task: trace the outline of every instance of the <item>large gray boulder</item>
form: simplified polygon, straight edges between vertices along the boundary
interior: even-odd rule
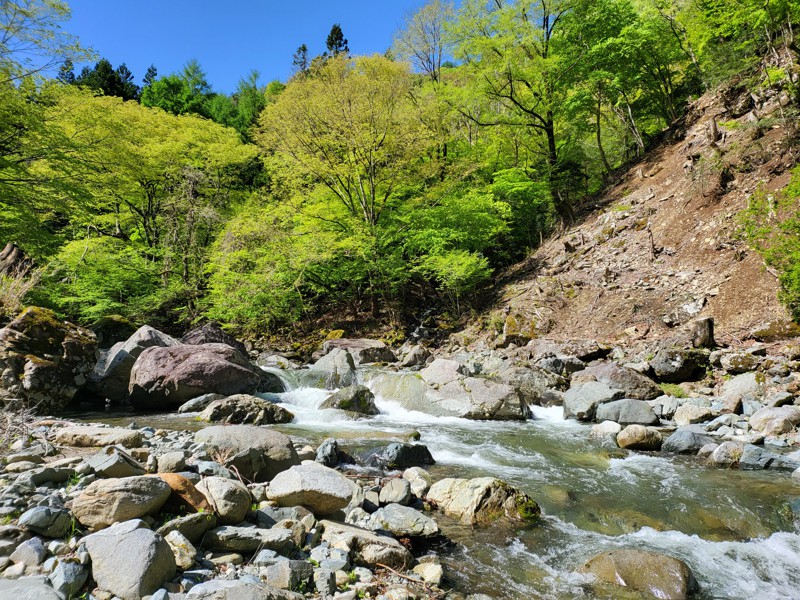
[[[251,495],[247,487],[239,481],[214,476],[205,478],[196,485],[196,489],[205,496],[218,518],[220,525],[235,525],[243,521],[251,506]]]
[[[101,479],[93,482],[73,501],[72,512],[80,523],[94,530],[105,528],[116,522],[127,521],[156,513],[171,496],[171,487],[158,477],[141,476],[118,479]]]
[[[45,506],[36,506],[23,513],[19,518],[19,525],[24,528],[37,534],[50,538],[60,538],[66,535],[70,530],[72,523],[69,511]]]
[[[652,400],[663,394],[659,386],[652,380],[646,376],[632,369],[621,366],[613,362],[608,362],[589,367],[573,375],[573,382],[576,383],[593,379],[604,384],[613,389],[622,390],[625,398],[641,400]]]
[[[198,416],[199,420],[210,422],[220,422],[232,424],[240,424],[263,425],[289,423],[294,419],[294,415],[283,407],[267,400],[247,394],[237,394],[232,396],[211,401]],[[183,404],[181,408],[187,405]]]
[[[698,379],[704,375],[708,364],[708,353],[701,350],[669,349],[664,349],[657,352],[655,357],[649,362],[658,381],[678,383]]]
[[[128,448],[137,448],[142,446],[143,437],[140,431],[124,428],[93,426],[84,426],[71,424],[57,430],[55,434],[55,441],[57,445],[80,447],[91,447],[120,446]]]
[[[661,447],[661,451],[679,454],[696,454],[704,445],[716,442],[712,436],[708,435],[702,427],[689,425],[685,427],[681,427],[674,431],[663,443]]]
[[[623,425],[633,424],[652,425],[658,423],[659,419],[649,404],[642,400],[626,399],[622,399],[599,405],[596,410],[596,417],[597,421],[613,421]]]
[[[145,325],[137,330],[133,335],[124,342],[115,343],[107,352],[102,353],[89,378],[87,389],[100,396],[116,402],[121,402],[127,398],[131,371],[137,359],[146,348],[155,347],[170,347],[180,344],[177,340],[149,326]]]
[[[63,600],[63,598],[56,590],[42,582],[42,579],[22,579],[18,580],[4,579],[0,579],[0,597],[15,600]]]
[[[280,472],[300,463],[297,453],[289,437],[279,432],[251,425],[208,426],[195,434],[196,441],[205,443],[214,450],[228,467],[232,467],[243,477],[253,481],[268,481]]]
[[[152,347],[144,350],[135,363],[131,372],[129,386],[130,402],[138,409],[163,409],[176,408],[191,399],[207,393],[218,393],[227,396],[243,393],[251,394],[261,390],[266,373],[251,365],[247,357],[226,344],[205,344],[198,346],[183,345],[168,347]],[[280,389],[272,391],[283,391],[282,383]]]
[[[120,523],[103,531],[87,536],[83,541],[92,560],[92,575],[99,588],[110,592],[123,600],[137,600],[156,591],[167,581],[174,577],[176,570],[175,559],[168,543],[158,534],[146,528],[143,522],[135,520]]]
[[[800,468],[800,461],[797,457],[779,454],[758,446],[747,444],[743,449],[739,462],[740,469],[749,470],[759,470],[764,469],[793,471]]]
[[[309,367],[306,375],[312,385],[329,389],[335,389],[357,384],[356,373],[356,366],[353,357],[347,350],[340,348],[334,348]]]
[[[588,381],[572,386],[564,395],[563,413],[565,418],[573,418],[583,421],[589,421],[594,418],[599,405],[620,399],[625,395],[622,390],[614,389],[603,383],[596,381]]]
[[[684,600],[700,588],[690,568],[682,561],[666,555],[637,549],[616,549],[593,557],[579,569],[580,572],[593,574],[599,582],[607,585],[623,587],[627,591],[643,594],[655,598],[668,598],[672,600]]]
[[[293,467],[275,476],[267,490],[267,498],[283,506],[305,506],[317,516],[333,516],[357,499],[361,492],[360,487],[339,472],[312,461],[304,461],[301,465]]]
[[[466,369],[458,362],[439,359],[428,367],[429,371],[423,370],[417,373],[395,373],[381,372],[365,373],[366,383],[377,397],[396,402],[405,408],[437,416],[452,416],[480,420],[524,420],[531,414],[528,406],[520,394],[514,387],[482,378],[464,376]]]
[[[95,366],[97,342],[94,333],[89,330],[61,320],[51,310],[31,306],[0,331],[0,402],[30,407],[40,414],[59,412],[71,402],[78,390],[85,385],[89,374]]]
[[[373,532],[362,528],[326,520],[318,522],[322,529],[322,541],[327,542],[331,547],[349,550],[351,560],[355,565],[373,568],[380,564],[396,569],[403,570],[413,564],[413,558],[409,551],[395,539],[387,536],[380,536]]]
[[[616,441],[620,448],[635,450],[659,450],[662,444],[662,437],[659,431],[655,428],[637,424],[633,424],[627,426],[617,434]]]
[[[797,426],[800,422],[800,407],[792,405],[786,405],[778,407],[767,407],[757,410],[750,418],[750,426],[755,430],[761,432],[765,432],[776,429],[775,424],[779,421],[787,421],[791,427]]]
[[[550,389],[565,390],[570,386],[565,378],[549,370],[535,366],[531,367],[512,367],[504,369],[495,374],[487,376],[493,381],[511,386],[517,390],[527,405],[540,405]]]
[[[485,477],[484,478],[468,479],[447,478],[434,483],[428,491],[426,498],[431,501],[446,514],[469,524],[487,524],[505,518],[514,521],[537,521],[541,512],[538,504],[522,492],[495,478]]]
[[[277,527],[269,529],[254,527],[223,526],[211,530],[205,535],[202,541],[203,547],[217,551],[251,553],[261,549],[266,549],[281,553],[288,553],[294,546],[291,529]]]
[[[383,342],[378,340],[364,339],[355,339],[341,338],[337,339],[328,340],[323,343],[323,351],[326,355],[336,349],[346,350],[352,357],[355,364],[358,365],[365,363],[392,363],[397,361],[397,358],[391,349]]]

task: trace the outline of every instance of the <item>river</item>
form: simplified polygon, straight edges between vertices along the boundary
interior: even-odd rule
[[[462,591],[481,592],[497,598],[529,598],[566,599],[591,596],[586,578],[574,571],[593,555],[613,548],[634,547],[668,554],[686,561],[701,585],[700,599],[775,599],[800,598],[800,537],[796,515],[800,515],[800,483],[783,473],[706,468],[697,458],[611,449],[589,438],[589,426],[561,418],[562,408],[534,408],[535,419],[524,422],[473,421],[450,417],[437,417],[407,410],[393,402],[375,399],[381,415],[353,421],[340,411],[317,409],[330,393],[319,389],[299,387],[283,394],[265,395],[295,413],[295,422],[277,427],[286,433],[315,445],[328,437],[337,437],[345,448],[362,448],[386,443],[386,438],[407,439],[410,431],[420,432],[420,442],[429,448],[437,464],[430,469],[435,478],[495,476],[515,485],[540,503],[544,517],[538,526],[522,529],[498,527],[472,528],[444,520],[441,527],[457,544],[444,560],[451,583]],[[191,415],[136,418],[139,423],[173,428],[198,427]],[[104,420],[120,424],[131,417]]]

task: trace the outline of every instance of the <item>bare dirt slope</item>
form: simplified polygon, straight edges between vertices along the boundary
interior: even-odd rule
[[[737,213],[746,207],[749,196],[760,187],[769,190],[781,189],[789,182],[789,170],[797,163],[795,125],[782,117],[790,96],[775,88],[758,96],[735,86],[702,97],[690,105],[686,118],[669,131],[665,142],[611,186],[585,219],[549,241],[524,263],[507,272],[496,303],[479,325],[473,325],[462,334],[461,344],[472,345],[479,340],[488,342],[505,327],[505,334],[560,339],[592,338],[609,342],[657,339],[669,335],[673,328],[697,316],[711,316],[715,318],[718,341],[731,344],[746,338],[757,326],[789,318],[778,300],[778,281],[759,256],[739,239]]]

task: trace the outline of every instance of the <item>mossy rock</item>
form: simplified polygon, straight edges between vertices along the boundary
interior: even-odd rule
[[[131,337],[136,331],[136,326],[121,315],[107,315],[99,319],[90,325],[89,329],[93,331],[97,337],[99,348],[104,349],[109,348],[118,342],[124,341]]]

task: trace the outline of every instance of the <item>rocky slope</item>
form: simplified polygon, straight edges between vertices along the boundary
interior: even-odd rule
[[[671,328],[700,315],[715,318],[718,341],[735,343],[765,324],[789,319],[777,296],[777,278],[739,238],[737,216],[756,189],[777,190],[784,187],[797,160],[796,122],[790,116],[790,93],[779,86],[751,92],[752,83],[739,82],[707,94],[692,103],[685,118],[668,131],[662,144],[614,182],[583,217],[503,276],[493,305],[480,322],[469,325],[458,341],[468,347],[476,342],[495,343],[492,333],[521,337],[544,336],[560,339],[594,339],[625,343],[668,336]]]

